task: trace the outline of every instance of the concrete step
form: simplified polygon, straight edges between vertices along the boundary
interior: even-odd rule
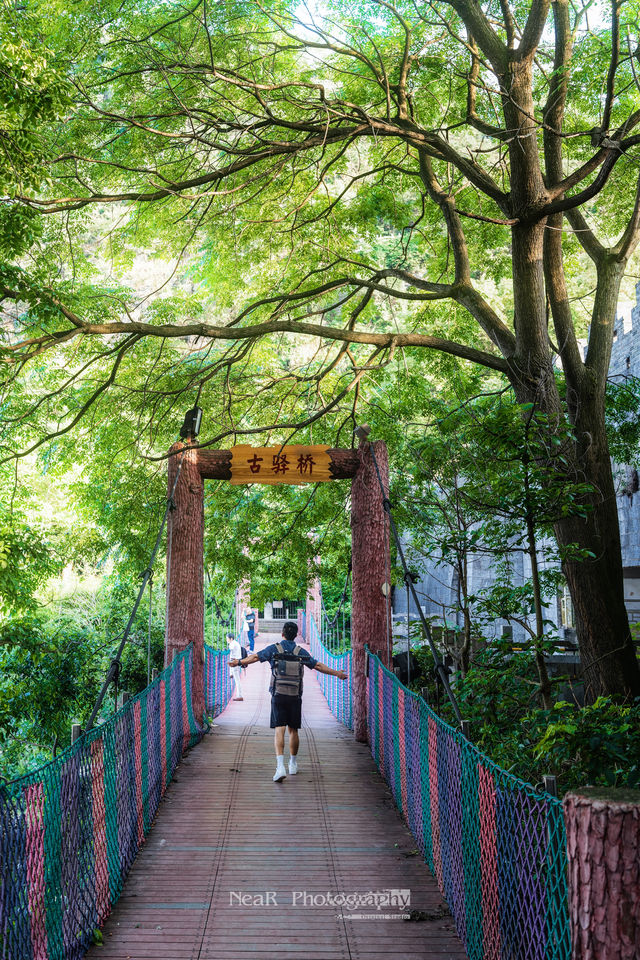
[[[270,619],[268,620],[260,620],[258,626],[260,634],[267,633],[273,633],[281,636],[283,624],[288,621],[283,619],[277,620]],[[294,620],[291,622],[298,622]]]

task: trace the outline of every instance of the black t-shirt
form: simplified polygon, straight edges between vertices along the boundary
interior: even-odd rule
[[[248,625],[249,629],[253,629],[253,628],[255,624],[255,615],[256,614],[252,613],[244,616]]]

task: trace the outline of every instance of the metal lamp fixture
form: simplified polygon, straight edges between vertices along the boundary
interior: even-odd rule
[[[195,438],[199,435],[202,418],[202,409],[196,406],[186,412],[183,424],[180,430],[180,435],[181,439],[185,439],[189,437]]]

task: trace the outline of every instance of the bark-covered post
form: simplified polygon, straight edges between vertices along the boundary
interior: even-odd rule
[[[236,621],[238,633],[241,633],[242,623],[242,619],[244,612],[250,605],[250,579],[244,578],[237,589],[236,596]],[[246,548],[243,553],[247,554]]]
[[[315,620],[319,638],[321,634],[321,619],[320,615],[321,609],[320,595],[321,587],[320,580],[316,577],[308,589],[306,601],[306,638],[309,643],[311,635],[310,628],[311,616]]]
[[[586,788],[566,795],[564,802],[569,868],[569,906],[573,960],[636,960],[640,955],[640,790]]]
[[[204,586],[203,563],[204,513],[204,487],[197,460],[197,450],[187,448],[174,496],[175,509],[170,511],[168,520],[167,561],[167,605],[165,651],[165,666],[169,665],[177,654],[193,643],[192,699],[194,714],[198,722],[202,721],[205,707],[204,698]],[[179,456],[169,457],[168,488],[171,493],[179,463]],[[177,442],[169,451],[175,455],[186,446]]]
[[[383,441],[361,441],[358,450],[360,465],[352,483],[351,501],[352,557],[352,682],[354,733],[357,741],[367,742],[366,686],[365,667],[365,643],[388,667],[390,660],[391,633],[390,608],[382,587],[390,584],[389,529],[383,506],[383,496],[377,479],[371,451],[373,445],[385,492],[388,497],[389,475],[387,449]]]
[[[306,641],[304,626],[304,622],[305,612],[302,608],[298,608],[297,611],[298,638],[301,640]]]

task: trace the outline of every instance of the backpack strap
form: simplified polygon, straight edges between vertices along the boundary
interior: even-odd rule
[[[302,652],[303,653],[302,649],[299,645],[295,645],[293,650],[292,653],[297,656],[301,656]]]

